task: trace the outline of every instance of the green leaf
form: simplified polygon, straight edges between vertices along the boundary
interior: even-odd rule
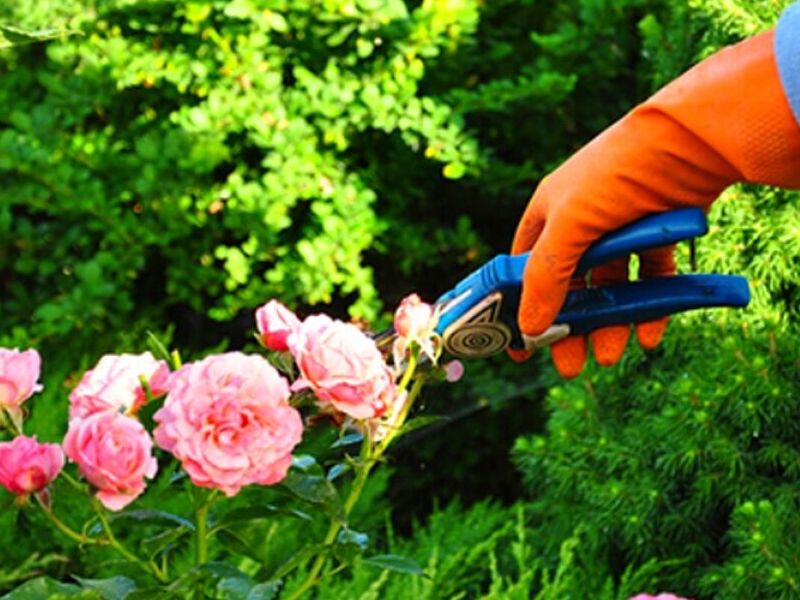
[[[172,356],[167,348],[152,331],[148,331],[146,335],[146,343],[154,357],[159,360],[163,360],[167,362],[167,364],[171,364]]]
[[[92,590],[100,594],[104,600],[122,600],[131,592],[136,589],[136,585],[134,581],[126,577],[121,576],[117,576],[107,579],[84,579],[73,575],[73,578],[80,584],[82,588]]]
[[[363,442],[363,434],[352,432],[354,433],[349,433],[339,438],[331,444],[331,448],[337,448],[355,444]]]
[[[445,166],[442,171],[445,178],[454,180],[459,179],[465,175],[466,171],[466,167],[463,163],[459,162],[453,162],[446,165]]]
[[[333,549],[333,552],[337,559],[344,563],[351,563],[367,549],[369,542],[369,538],[367,534],[346,528],[342,528],[337,536],[336,542]]]
[[[294,554],[273,573],[273,579],[281,579],[286,575],[298,567],[301,566],[314,557],[321,554],[328,554],[330,551],[330,547],[323,544],[314,544],[303,548]]]
[[[344,25],[336,29],[333,34],[328,37],[326,41],[329,46],[334,47],[342,44],[355,30],[357,25],[355,23]]]
[[[72,596],[82,592],[77,585],[61,583],[49,577],[42,577],[29,581],[2,597],[2,600],[41,600],[59,594],[67,596]]]
[[[351,469],[350,465],[346,463],[337,463],[330,468],[326,476],[327,480],[332,482],[345,473]]]
[[[249,577],[234,566],[222,562],[212,561],[199,566],[194,569],[195,572],[202,574],[207,574],[217,579],[230,578],[242,578],[249,579]]]
[[[187,3],[185,11],[187,20],[193,23],[200,23],[208,18],[212,11],[212,7],[210,5],[202,4],[197,2]]]
[[[313,469],[317,466],[317,461],[313,456],[309,455],[296,455],[292,457],[292,467],[303,471],[308,472]]]
[[[227,600],[270,600],[275,597],[281,586],[281,581],[272,581],[258,584],[254,584],[250,578],[243,575],[239,576],[228,577],[221,579],[217,585],[217,591],[221,593],[220,598]]]
[[[159,533],[143,540],[142,545],[143,550],[151,557],[156,555],[166,550],[174,545],[177,541],[191,533],[187,528],[180,527],[178,528],[170,529]]]
[[[217,589],[225,600],[246,600],[252,587],[252,582],[247,577],[228,577],[220,579],[217,585]]]
[[[141,521],[152,520],[168,521],[179,525],[193,531],[195,530],[195,525],[190,521],[177,515],[164,511],[147,509],[149,510],[142,510],[128,511],[111,515],[112,520],[116,520],[129,518]]]
[[[242,507],[234,509],[225,514],[219,521],[218,526],[222,527],[236,523],[251,521],[257,519],[267,519],[276,516],[289,516],[308,521],[314,520],[312,516],[300,510],[270,505],[256,506]]]
[[[376,555],[363,560],[365,563],[378,568],[397,572],[410,574],[420,576],[425,574],[422,568],[413,560],[409,558],[397,555],[387,554],[382,555]]]
[[[273,600],[281,589],[282,583],[279,581],[270,581],[256,584],[250,591],[247,597],[247,600]]]
[[[14,46],[35,43],[77,34],[78,32],[52,28],[28,31],[14,27],[5,25],[0,25],[0,49],[8,48]]]
[[[151,588],[139,589],[131,592],[126,596],[124,600],[185,600],[186,596],[175,591],[155,587]]]
[[[331,482],[321,475],[310,475],[291,471],[283,481],[282,485],[298,498],[319,506],[330,516],[341,521],[345,518],[341,499],[336,489]]]

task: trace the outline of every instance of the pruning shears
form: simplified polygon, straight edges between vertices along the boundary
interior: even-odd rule
[[[453,356],[468,358],[489,356],[506,348],[521,349],[545,345],[568,334],[585,334],[604,326],[642,322],[688,310],[711,307],[745,307],[750,299],[748,283],[743,276],[716,274],[692,274],[663,277],[608,286],[570,291],[551,329],[536,338],[527,338],[518,330],[517,315],[524,269],[528,257],[528,253],[517,255],[498,255],[460,281],[437,300],[440,315],[436,331],[442,338],[445,351]],[[685,208],[647,216],[600,238],[583,254],[575,273],[581,275],[592,268],[633,253],[696,238],[708,232],[706,215],[700,208]],[[379,345],[392,338],[392,331],[377,336]]]

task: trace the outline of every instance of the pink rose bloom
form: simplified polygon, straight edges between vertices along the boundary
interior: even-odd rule
[[[629,600],[687,600],[686,598],[680,597],[670,593],[662,593],[657,595],[639,594],[635,596],[628,599]]]
[[[291,453],[302,437],[302,420],[298,411],[288,404],[290,393],[288,382],[263,357],[232,352],[208,357],[201,361],[184,365],[171,378],[170,389],[163,407],[153,416],[158,425],[154,433],[156,443],[179,459],[195,485],[223,490],[228,497],[236,494],[243,486],[254,483],[268,485],[276,483],[285,477],[292,460]]]
[[[152,455],[152,440],[140,422],[135,419],[113,411],[96,412],[85,418],[79,417],[71,420],[63,445],[66,455],[76,464],[87,481],[98,489],[97,498],[110,510],[121,510],[145,491],[145,478],[153,479],[157,471],[157,461]]]
[[[393,347],[394,363],[397,370],[402,370],[409,346],[412,342],[416,343],[421,351],[432,363],[436,364],[437,354],[434,342],[436,335],[435,328],[438,322],[439,315],[437,310],[431,305],[423,302],[417,294],[411,294],[402,300],[395,313],[393,325],[397,335]]]
[[[39,391],[43,388],[37,382],[40,372],[41,359],[37,351],[32,349],[21,352],[16,349],[0,348],[0,409],[7,409],[18,428],[21,424],[22,417],[21,404],[34,393]]]
[[[395,398],[396,390],[392,376],[373,340],[355,326],[339,321],[335,321],[324,315],[315,315],[306,319],[288,339],[288,346],[300,371],[301,377],[292,388],[296,390],[310,387],[325,408],[329,406],[356,419],[365,419],[382,415]]]
[[[40,492],[57,477],[64,465],[64,454],[60,446],[56,444],[39,443],[35,437],[28,437],[20,435],[10,442],[0,442],[0,485],[17,496]]]
[[[159,396],[166,392],[166,386],[169,375],[169,368],[165,361],[155,359],[149,351],[138,355],[128,354],[103,356],[94,368],[86,372],[69,397],[70,402],[69,415],[70,420],[81,417],[87,417],[97,412],[106,411],[134,413],[146,402],[146,395],[141,383],[140,376],[146,380],[154,396]]]
[[[422,302],[420,298],[417,294],[411,294],[402,300],[394,315],[394,328],[398,336],[412,340],[420,340],[428,338],[431,335],[436,323],[434,308],[429,304]]]
[[[288,351],[287,337],[302,324],[295,314],[278,301],[272,300],[255,311],[260,342],[268,349],[278,351]]]

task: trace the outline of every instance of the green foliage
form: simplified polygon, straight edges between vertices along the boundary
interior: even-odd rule
[[[23,45],[46,41],[59,38],[69,34],[68,31],[57,29],[43,29],[30,31],[6,25],[0,25],[0,50]]]
[[[488,243],[503,249],[534,179],[632,102],[632,95],[618,84],[635,81],[629,60],[636,54],[637,35],[619,33],[635,22],[642,0],[591,2],[376,2],[253,0],[158,3],[141,0],[38,2],[27,0],[0,8],[0,19],[26,27],[63,27],[83,33],[55,43],[17,48],[0,56],[0,101],[11,108],[0,119],[0,170],[5,184],[0,199],[2,343],[92,353],[97,346],[124,346],[147,328],[162,329],[167,318],[178,319],[178,334],[202,346],[216,339],[208,320],[229,321],[275,295],[291,305],[334,304],[334,309],[372,318],[380,307],[379,295],[392,303],[411,288],[442,292],[443,273],[449,281],[487,256]],[[248,326],[234,320],[237,337]]]
[[[399,134],[404,144],[417,148],[435,143],[445,176],[457,177],[479,166],[479,151],[448,105],[418,92],[425,59],[439,54],[473,29],[477,11],[467,3],[460,11],[429,3],[410,11],[404,4],[326,2],[320,9],[314,2],[251,1],[175,4],[140,2],[84,2],[71,22],[86,34],[40,50],[7,56],[0,96],[9,107],[0,144],[0,165],[7,183],[2,206],[4,237],[14,242],[3,256],[4,281],[4,316],[38,342],[69,333],[79,338],[123,328],[135,313],[139,324],[178,304],[217,319],[228,319],[274,295],[290,303],[329,303],[335,293],[354,296],[353,314],[375,316],[376,295],[370,270],[361,260],[386,225],[372,208],[377,196],[360,170],[346,153],[363,133]],[[10,17],[24,19],[22,5]]]
[[[337,489],[324,477],[329,466],[344,461],[341,447],[330,445],[337,440],[333,428],[308,430],[289,477],[277,486],[248,486],[232,499],[211,504],[208,521],[208,563],[196,565],[197,507],[209,500],[208,491],[193,487],[176,463],[165,464],[135,506],[108,515],[116,537],[146,564],[157,564],[167,577],[166,585],[135,562],[123,559],[108,543],[87,543],[78,549],[75,542],[56,530],[32,500],[21,508],[5,490],[0,490],[0,501],[4,502],[0,523],[3,534],[18,543],[4,542],[4,566],[0,571],[0,592],[11,600],[48,597],[49,593],[84,598],[160,598],[187,598],[201,586],[205,598],[254,600],[268,597],[284,586],[281,580],[320,554],[333,557],[338,565],[346,566],[363,556],[372,568],[406,572],[418,572],[412,558],[380,552],[372,532],[380,530],[388,508],[383,497],[389,475],[388,468],[370,477],[355,509],[345,515],[340,494],[353,487],[349,477],[336,478]],[[50,487],[54,511],[71,529],[96,540],[104,537],[104,530],[88,497],[88,486],[78,490],[62,476]],[[332,544],[321,543],[332,519],[345,526]],[[74,479],[80,478],[72,464],[66,468]],[[352,528],[356,525],[370,532],[369,536]],[[324,462],[319,464],[307,452],[312,452]]]
[[[731,559],[719,566],[710,569],[700,584],[711,594],[734,598],[766,597],[784,599],[795,598],[800,594],[800,570],[797,565],[797,543],[800,532],[798,528],[796,494],[792,490],[782,489],[773,503],[767,500],[748,501],[737,507],[732,516],[732,525],[728,535],[735,550]]]
[[[665,588],[685,596],[704,598],[794,598],[798,596],[796,489],[798,483],[798,418],[800,414],[800,313],[800,244],[796,229],[799,194],[737,185],[712,207],[710,235],[699,242],[699,270],[746,274],[754,297],[748,309],[740,311],[709,311],[675,318],[661,347],[649,355],[634,349],[613,370],[590,369],[581,380],[550,389],[547,400],[550,416],[545,434],[519,439],[514,455],[535,501],[535,513],[542,521],[541,535],[551,544],[548,554],[578,526],[587,530],[586,550],[611,565],[638,564],[649,559],[677,561],[679,566],[665,579]],[[784,2],[674,2],[667,16],[646,18],[640,24],[657,83],[668,80],[685,67],[679,62],[699,59],[720,46],[773,25]],[[688,249],[680,248],[679,264],[688,269]]]
[[[522,505],[504,508],[482,501],[465,510],[455,503],[433,513],[425,526],[417,526],[411,539],[396,539],[389,528],[386,541],[389,551],[412,557],[423,567],[424,577],[415,577],[387,571],[381,573],[375,569],[374,561],[362,560],[354,565],[351,579],[332,581],[320,589],[319,600],[345,598],[364,600],[382,598],[417,600],[476,598],[503,600],[559,600],[584,598],[587,590],[592,590],[592,597],[601,600],[624,600],[647,587],[658,587],[664,574],[672,566],[651,561],[639,569],[628,569],[617,586],[604,565],[588,561],[584,549],[584,536],[575,533],[563,542],[552,564],[541,559],[538,536]]]

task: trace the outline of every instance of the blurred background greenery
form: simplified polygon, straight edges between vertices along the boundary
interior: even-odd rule
[[[319,311],[383,324],[400,298],[414,290],[430,301],[482,261],[507,249],[517,221],[537,180],[649,93],[713,50],[774,25],[786,0],[20,0],[0,5],[0,23],[30,29],[56,26],[76,33],[61,40],[0,51],[0,346],[38,347],[44,356],[45,392],[34,402],[32,430],[56,440],[63,430],[69,386],[105,352],[142,350],[149,330],[191,353],[250,345],[255,307],[275,296],[304,315]],[[800,236],[797,194],[737,186],[714,206],[711,232],[700,248],[700,269],[746,274],[755,297],[748,310],[679,316],[662,347],[648,356],[634,349],[619,366],[603,372],[592,367],[575,383],[559,383],[543,357],[521,366],[499,359],[467,365],[467,377],[456,386],[430,389],[423,410],[451,415],[448,420],[396,449],[391,476],[375,483],[367,522],[376,545],[412,554],[436,575],[411,586],[403,575],[380,575],[363,567],[324,597],[448,598],[452,597],[553,598],[622,598],[633,591],[667,589],[702,598],[800,598],[798,418],[800,414]],[[0,587],[7,587],[41,569],[66,578],[79,560],[64,540],[29,539],[26,518],[7,510],[0,519]],[[60,555],[24,565],[34,553],[50,553],[55,543]]]

